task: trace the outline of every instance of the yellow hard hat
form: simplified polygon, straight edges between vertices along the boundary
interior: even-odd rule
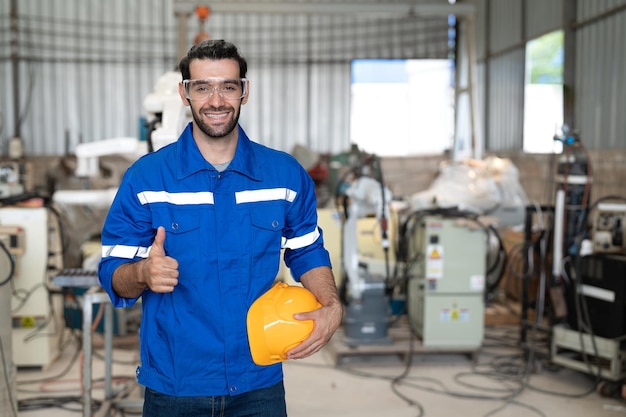
[[[247,318],[248,339],[253,360],[258,365],[270,365],[287,359],[287,352],[307,338],[314,328],[314,320],[298,320],[293,317],[294,314],[312,311],[322,306],[310,291],[303,287],[293,286],[280,282],[275,284],[272,288],[255,300],[248,311]]]

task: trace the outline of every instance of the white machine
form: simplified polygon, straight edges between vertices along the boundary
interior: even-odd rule
[[[75,176],[80,177],[93,177],[99,175],[99,157],[107,155],[120,155],[128,157],[131,161],[150,151],[155,151],[172,142],[176,141],[185,126],[190,119],[190,114],[188,108],[184,106],[178,91],[178,85],[181,80],[181,74],[177,72],[167,72],[159,78],[154,87],[154,91],[146,96],[143,103],[149,126],[148,134],[150,138],[147,143],[136,138],[128,137],[113,138],[93,142],[78,144],[75,151],[77,159],[77,166]]]
[[[14,291],[11,300],[12,353],[15,365],[19,367],[46,367],[53,361],[58,353],[58,343],[62,335],[59,330],[63,327],[62,312],[62,300],[58,297],[51,297],[48,290],[55,272],[61,270],[63,265],[59,224],[56,219],[47,208],[41,207],[30,208],[16,207],[2,207],[0,211],[0,224],[7,230],[15,230],[7,238],[10,245],[15,247],[21,254],[16,259],[16,267],[12,279]]]
[[[77,161],[75,176],[79,178],[95,178],[101,174],[99,161],[100,157],[116,155],[122,156],[132,162],[148,152],[155,151],[166,145],[175,141],[191,118],[189,108],[183,105],[178,90],[178,84],[181,79],[181,73],[172,71],[164,74],[159,78],[154,87],[154,91],[146,96],[144,100],[144,108],[147,114],[148,134],[146,141],[131,137],[110,138],[98,141],[78,144],[75,149]],[[102,189],[59,190],[54,193],[53,200],[57,203],[69,205],[82,205],[96,207],[109,207],[118,188]]]
[[[121,137],[117,138],[112,138],[99,141],[77,144],[75,151],[77,162],[75,175],[80,178],[100,176],[99,158],[108,155],[121,155],[126,156],[133,160],[146,153],[147,149],[146,144],[139,141],[138,139],[130,137]]]
[[[347,283],[347,305],[344,320],[344,327],[347,345],[372,344],[387,344],[392,342],[387,336],[387,329],[389,318],[389,301],[386,295],[387,286],[384,275],[371,273],[359,255],[358,238],[358,223],[360,219],[374,216],[380,221],[384,221],[389,218],[389,204],[392,198],[390,190],[382,185],[375,179],[368,177],[360,177],[353,182],[344,193],[350,200],[347,217],[343,227],[343,265]],[[388,248],[389,244],[387,239],[383,239],[382,244]]]
[[[487,235],[482,226],[473,220],[435,215],[425,215],[416,219],[412,229],[409,252],[413,254],[414,263],[410,271],[410,277],[408,285],[408,312],[412,329],[422,340],[423,346],[428,347],[455,348],[472,350],[481,346],[484,332],[484,299],[486,264]]]
[[[148,141],[149,151],[155,151],[168,144],[176,141],[178,137],[184,128],[191,119],[191,115],[189,107],[184,106],[180,97],[178,87],[179,83],[182,79],[181,72],[171,71],[164,74],[159,78],[154,87],[154,92],[146,96],[143,104],[148,116],[147,120],[148,124]]]

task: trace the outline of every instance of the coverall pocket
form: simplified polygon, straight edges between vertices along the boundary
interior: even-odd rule
[[[266,206],[263,210],[250,210],[250,217],[252,225],[251,245],[254,267],[257,271],[261,270],[268,273],[272,273],[277,272],[280,259],[280,254],[282,243],[282,234],[284,226],[284,213],[282,207],[277,205],[268,211]]]
[[[152,225],[155,230],[160,226],[164,227],[166,232],[165,245],[166,253],[180,261],[183,256],[198,256],[201,254],[199,246],[199,230],[203,214],[201,209],[196,208],[192,209],[182,209],[178,207],[174,210],[169,208],[160,208],[153,211]]]

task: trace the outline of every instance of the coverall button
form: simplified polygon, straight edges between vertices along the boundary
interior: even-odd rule
[[[277,228],[279,226],[279,222],[277,220],[273,220],[275,221],[272,221],[272,227]]]
[[[230,387],[230,391],[233,393],[235,393],[237,391],[237,387],[233,385],[233,386]]]
[[[178,223],[174,222],[171,225],[172,230],[177,230],[179,227]]]

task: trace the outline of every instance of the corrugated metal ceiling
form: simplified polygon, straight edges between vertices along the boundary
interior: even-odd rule
[[[174,68],[178,60],[179,22],[174,10],[182,6],[194,6],[198,2],[176,2],[168,0],[19,0],[18,4],[17,31],[10,31],[9,2],[0,4],[0,44],[0,107],[4,121],[3,140],[19,130],[29,154],[62,154],[72,151],[76,144],[113,137],[138,135],[143,107],[142,102],[161,74]],[[406,2],[393,0],[291,1],[215,2],[215,10],[221,4],[235,5],[240,9],[250,6],[288,4],[299,7],[314,4],[317,9],[294,14],[274,13],[212,13],[205,26],[211,37],[228,39],[238,44],[250,64],[250,76],[253,80],[251,97],[242,114],[242,123],[252,138],[274,147],[288,151],[297,144],[304,144],[320,152],[341,152],[349,148],[350,61],[355,58],[444,58],[448,56],[448,22],[445,16],[421,17],[409,12],[394,16],[369,15],[365,17],[349,13],[350,6],[357,11],[361,5],[390,8],[394,5],[433,3],[444,8],[449,6],[447,0]],[[192,15],[188,20],[183,42],[190,45],[199,28],[198,20]],[[16,72],[19,78],[17,85],[18,111],[13,100],[13,76]],[[346,7],[346,12],[329,15],[324,11],[331,7]],[[19,45],[16,60],[12,58],[11,39]]]

